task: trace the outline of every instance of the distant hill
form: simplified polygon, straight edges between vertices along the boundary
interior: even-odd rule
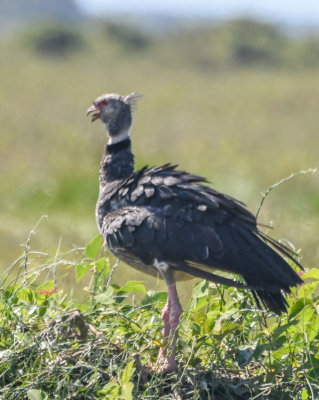
[[[82,13],[76,4],[71,0],[15,0],[0,0],[0,10],[1,8],[0,19],[1,29],[5,28],[9,28],[18,24],[23,24],[41,20],[61,20],[67,21],[76,20],[82,17]]]

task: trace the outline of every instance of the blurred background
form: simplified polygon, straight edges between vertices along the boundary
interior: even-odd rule
[[[137,91],[144,94],[135,113],[132,134],[137,167],[173,162],[194,173],[207,177],[216,189],[242,200],[253,213],[257,211],[262,195],[269,186],[294,172],[319,167],[319,2],[308,0],[302,2],[268,1],[262,4],[253,1],[209,0],[185,1],[174,0],[157,2],[138,1],[32,0],[0,0],[0,64],[1,128],[0,151],[1,174],[0,187],[1,272],[23,253],[29,233],[43,215],[47,215],[37,227],[31,241],[31,249],[52,254],[84,245],[97,234],[94,211],[98,190],[98,170],[106,139],[101,123],[90,124],[85,114],[93,99],[104,92],[127,93]],[[272,192],[266,200],[259,217],[260,222],[273,225],[272,237],[292,242],[297,249],[302,249],[302,262],[308,267],[319,266],[319,173],[297,176]],[[132,272],[132,279],[146,279]]]

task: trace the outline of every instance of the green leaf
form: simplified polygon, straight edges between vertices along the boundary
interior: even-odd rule
[[[44,392],[40,390],[36,389],[31,389],[27,391],[27,395],[29,400],[47,400],[48,398],[47,394]]]
[[[33,297],[34,295],[31,289],[29,288],[23,288],[19,290],[16,295],[18,299],[26,302],[30,304],[34,303],[33,302]]]
[[[102,293],[95,296],[94,298],[97,303],[102,303],[100,304],[106,305],[114,303],[115,300],[113,294],[114,294],[114,290],[110,285],[106,290],[106,291]]]
[[[36,288],[36,291],[42,290],[47,291],[53,290],[54,288],[54,281],[48,281],[40,285]]]
[[[110,400],[115,400],[119,398],[118,395],[120,388],[120,386],[116,383],[111,381],[106,384],[98,394],[101,395],[99,394],[107,395],[107,399]]]
[[[303,298],[299,298],[296,302],[291,309],[291,311],[288,318],[290,320],[297,315],[304,309],[308,302]]]
[[[38,310],[38,315],[41,317],[43,317],[45,314],[48,308],[49,303],[47,299],[43,301],[40,306]]]
[[[132,377],[135,370],[134,363],[135,361],[133,360],[129,362],[121,373],[121,380],[122,384],[128,383]]]
[[[129,293],[137,292],[145,294],[146,292],[146,290],[143,281],[129,281],[121,288],[120,289],[121,292],[131,292]]]
[[[223,333],[223,334],[231,332],[235,330],[242,330],[244,329],[243,326],[233,322],[229,321],[223,327],[222,325],[221,333]]]
[[[206,295],[204,296],[195,298],[193,304],[192,311],[194,312],[199,310],[204,307],[208,304],[210,300],[208,296]]]
[[[193,297],[196,298],[197,298],[209,295],[208,294],[209,282],[206,280],[203,281],[197,284],[193,291]]]
[[[192,322],[190,326],[192,330],[192,332],[195,337],[195,335],[197,336],[199,335],[201,330],[200,331],[200,326],[196,323]]]
[[[273,330],[272,335],[272,340],[274,341],[281,335],[288,330],[289,327],[296,324],[298,322],[296,321],[290,321],[289,323],[278,326]]]
[[[127,400],[131,400],[133,399],[132,394],[132,392],[134,388],[134,384],[130,382],[123,384],[122,389],[121,387],[121,392],[120,399]]]
[[[99,259],[95,263],[97,271],[106,271],[106,273],[109,273],[110,271],[110,260],[108,258],[104,257],[103,257]]]
[[[101,243],[102,243],[102,236],[99,234],[88,243],[85,248],[85,255],[89,258],[95,259],[97,257]]]
[[[302,390],[301,399],[304,400],[308,400],[309,398],[308,390],[305,388]]]
[[[209,332],[213,329],[215,322],[218,317],[220,313],[219,311],[209,311],[205,319],[204,324],[205,327],[207,332]]]
[[[311,270],[303,274],[302,277],[303,280],[308,279],[312,279],[319,280],[319,269],[317,268],[312,268]]]
[[[148,291],[146,296],[141,300],[142,305],[155,304],[165,304],[167,301],[167,292],[162,292]]]
[[[309,343],[310,342],[312,342],[314,338],[318,335],[319,329],[319,319],[317,315],[318,314],[315,314],[313,319],[315,320],[310,322],[306,329]]]
[[[291,351],[291,347],[289,346],[285,346],[281,348],[274,352],[273,353],[272,355],[275,359],[280,360],[284,357],[287,357],[290,353]]]
[[[76,278],[77,282],[80,282],[92,266],[91,264],[87,263],[82,263],[84,264],[79,264],[75,267],[76,273]]]

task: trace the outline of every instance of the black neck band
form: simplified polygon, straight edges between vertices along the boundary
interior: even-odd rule
[[[106,149],[108,154],[112,154],[130,147],[131,145],[131,140],[128,138],[124,140],[117,143],[111,144],[110,145],[108,144],[106,145]]]

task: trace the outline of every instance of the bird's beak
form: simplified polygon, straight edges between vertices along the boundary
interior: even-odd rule
[[[101,114],[100,110],[94,105],[93,105],[87,110],[86,115],[88,115],[93,112],[94,112],[94,113],[91,118],[91,122],[93,122],[98,119],[100,118],[100,114]]]

